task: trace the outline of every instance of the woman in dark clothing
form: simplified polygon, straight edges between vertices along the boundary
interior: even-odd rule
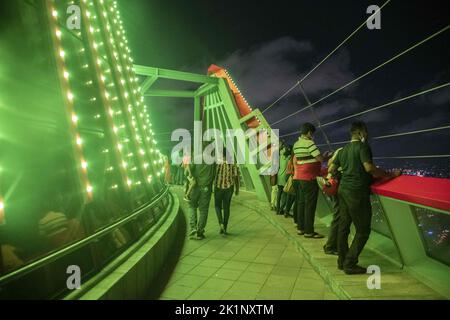
[[[227,163],[226,151],[224,148],[223,158],[217,163],[216,178],[214,184],[214,190],[215,208],[220,228],[220,234],[227,234],[227,229],[229,220],[230,212],[231,200],[234,192],[237,196],[239,193],[239,167],[235,164]]]

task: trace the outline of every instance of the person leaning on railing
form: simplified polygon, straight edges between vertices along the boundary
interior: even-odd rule
[[[294,173],[294,166],[293,161],[294,155],[292,146],[288,146],[289,156],[286,168],[286,183],[283,188],[284,200],[281,205],[281,210],[285,218],[291,217],[290,211],[295,200],[295,192],[294,188],[290,188],[289,183],[292,182],[292,177]],[[295,223],[297,218],[294,210],[293,216]]]
[[[316,179],[320,174],[321,170],[321,164],[325,159],[321,154],[318,148],[313,141],[313,136],[316,129],[314,125],[310,123],[304,123],[301,128],[301,135],[298,140],[294,145],[294,162],[295,166],[294,181],[294,185],[296,192],[297,222],[297,233],[304,236],[305,238],[320,239],[324,236],[314,231],[315,210],[316,210],[318,194],[318,187]]]
[[[342,167],[342,175],[338,190],[339,210],[338,247],[338,268],[342,270],[347,274],[361,274],[366,273],[366,269],[357,265],[359,255],[363,249],[369,237],[371,230],[371,219],[372,215],[370,199],[370,186],[372,181],[372,177],[378,178],[385,177],[397,177],[402,173],[397,170],[391,173],[389,173],[373,165],[371,148],[367,142],[368,136],[368,131],[364,122],[354,122],[351,126],[351,142],[344,147],[339,153],[328,170],[335,172],[337,168]],[[348,245],[348,237],[352,222],[355,226],[356,232],[350,248]]]
[[[333,217],[328,234],[328,238],[326,243],[323,248],[325,254],[334,255],[338,255],[337,244],[337,240],[339,225],[340,216],[339,209],[339,202],[337,194],[336,185],[341,179],[342,168],[339,167],[336,169],[332,171],[334,172],[328,171],[326,178],[319,177],[317,178],[320,186],[321,185],[324,187],[329,187],[329,189],[333,189],[333,181],[334,183],[334,189],[332,194],[327,195],[330,202]],[[339,153],[343,148],[339,148],[334,152],[332,157],[328,160],[328,169],[332,166]]]
[[[277,215],[284,215],[284,207],[286,200],[286,196],[283,192],[284,187],[287,181],[287,166],[290,159],[290,155],[291,153],[290,149],[288,145],[283,145],[280,151],[279,160],[279,167],[277,177],[278,177],[277,182],[277,201],[276,203]]]

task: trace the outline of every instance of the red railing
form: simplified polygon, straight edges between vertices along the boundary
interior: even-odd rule
[[[393,198],[416,204],[422,205],[450,212],[450,179],[446,179],[426,177],[404,175],[397,178],[386,181],[375,182],[372,186],[372,192],[379,195]]]

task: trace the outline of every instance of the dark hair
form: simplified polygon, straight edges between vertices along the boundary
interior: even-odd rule
[[[313,124],[306,122],[308,123],[304,123],[301,127],[300,132],[302,135],[308,134],[309,132],[314,133],[316,130],[315,126]]]
[[[365,122],[361,121],[356,121],[351,124],[351,130],[350,130],[352,135],[356,133],[357,132],[366,132],[368,131]]]
[[[292,153],[292,146],[290,145],[286,145],[286,149],[284,153],[285,156],[290,156]]]

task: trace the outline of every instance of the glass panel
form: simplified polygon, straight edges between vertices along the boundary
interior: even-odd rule
[[[60,247],[66,245],[83,237],[85,230],[81,216],[83,199],[80,191],[77,171],[72,152],[72,142],[69,136],[66,114],[57,75],[54,71],[53,52],[49,52],[48,33],[42,33],[41,25],[43,16],[38,13],[38,9],[22,1],[8,3],[7,8],[14,17],[22,17],[9,22],[9,28],[2,29],[0,81],[0,137],[1,141],[0,156],[0,183],[3,217],[0,229],[0,242],[3,254],[3,272],[11,271]]]
[[[381,204],[377,196],[372,195],[371,197],[372,213],[372,221],[371,226],[373,230],[386,236],[390,238],[392,238],[388,223],[387,222],[386,217]]]
[[[450,234],[450,215],[448,214],[441,213],[424,208],[411,206],[416,219],[419,230],[428,256],[446,264],[450,266],[450,242],[449,238]]]
[[[371,229],[387,237],[392,239],[392,237],[383,209],[379,200],[377,196],[372,195],[371,198],[372,212],[372,216]],[[326,196],[322,194],[324,199],[325,199],[329,210],[325,215],[332,213],[332,205],[330,197]],[[325,212],[323,209],[321,213]],[[317,207],[321,209],[323,208]]]

